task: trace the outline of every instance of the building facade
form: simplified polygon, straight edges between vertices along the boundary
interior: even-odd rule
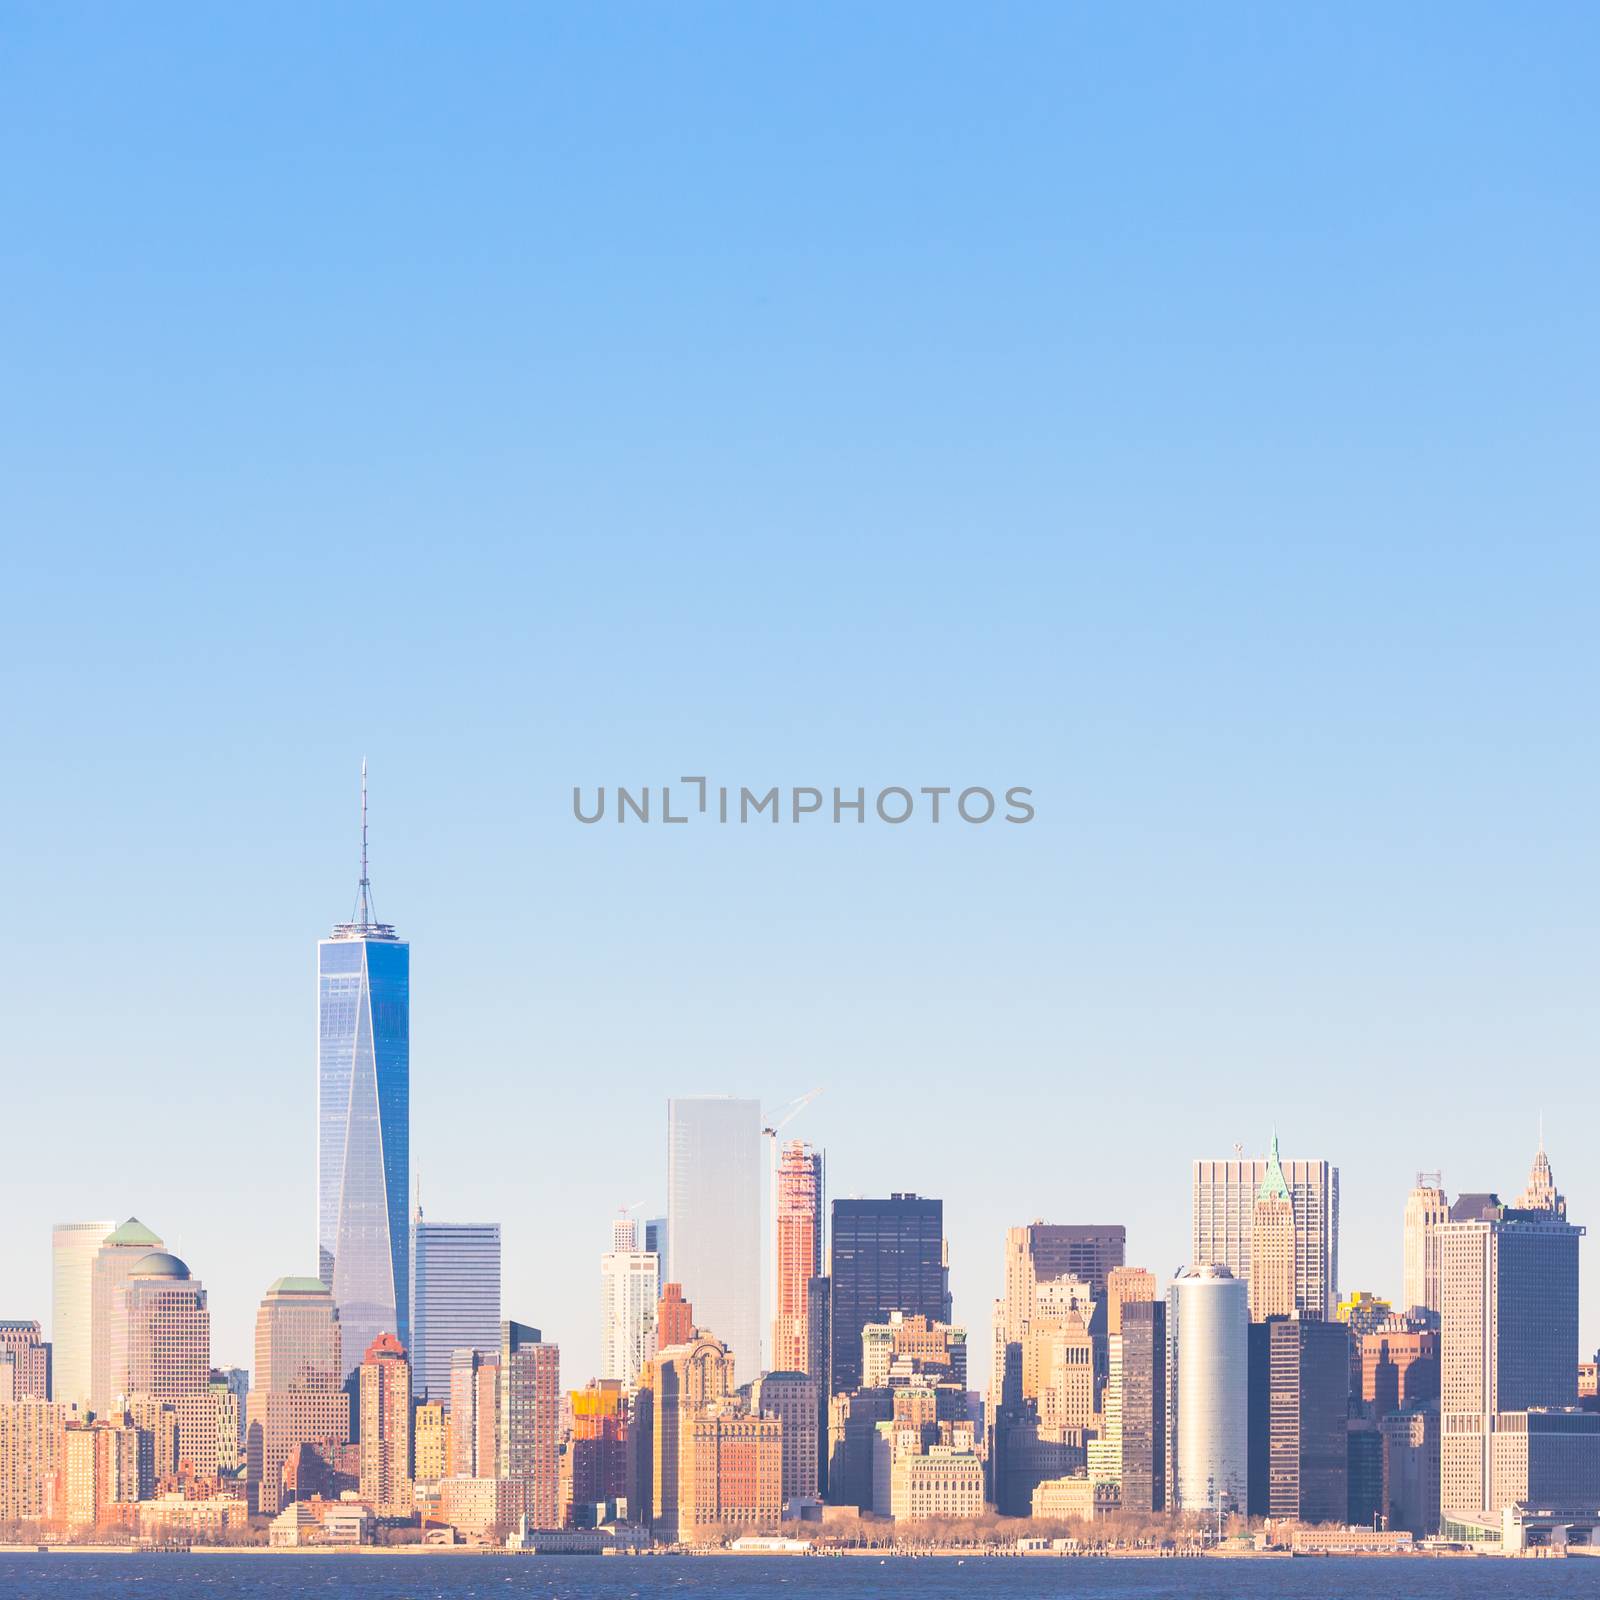
[[[443,1223],[426,1221],[419,1206],[413,1219],[410,1254],[411,1278],[411,1371],[416,1397],[449,1403],[451,1360],[458,1349],[498,1350],[501,1319],[501,1231],[499,1223]]]
[[[1120,1394],[1120,1465],[1121,1503],[1128,1511],[1150,1513],[1165,1511],[1167,1504],[1167,1305],[1160,1301],[1128,1303],[1122,1308],[1119,1342]]]
[[[0,1369],[0,1401],[31,1399],[51,1399],[51,1347],[43,1341],[40,1325],[36,1320],[0,1320]]]
[[[668,1102],[668,1262],[664,1273],[697,1308],[700,1325],[727,1343],[733,1353],[740,1383],[754,1379],[761,1371],[761,1119],[758,1101],[727,1097],[677,1098]]]
[[[544,1342],[540,1330],[511,1320],[502,1324],[499,1375],[499,1424],[498,1475],[519,1481],[523,1486],[523,1503],[531,1527],[545,1529],[559,1526],[559,1459],[562,1402],[558,1345]]]
[[[412,1377],[405,1349],[393,1334],[384,1333],[372,1341],[365,1352],[359,1370],[359,1492],[378,1516],[408,1516],[414,1508],[412,1453]]]
[[[90,1357],[91,1361],[90,1408],[96,1415],[109,1415],[118,1411],[129,1392],[128,1357],[127,1282],[136,1264],[163,1247],[160,1237],[136,1218],[130,1218],[106,1237],[96,1254],[91,1279]]]
[[[1439,1245],[1435,1230],[1449,1219],[1449,1206],[1440,1174],[1436,1172],[1419,1172],[1407,1198],[1404,1218],[1401,1311],[1410,1311],[1420,1306],[1436,1313],[1441,1309],[1440,1288]]]
[[[89,1410],[92,1388],[92,1356],[91,1352],[94,1266],[100,1247],[116,1227],[115,1220],[56,1224],[52,1231],[52,1399],[82,1415]]]
[[[497,1347],[492,1353],[466,1347],[454,1352],[451,1369],[447,1476],[474,1478],[496,1477],[499,1436],[500,1353]]]
[[[411,1338],[408,1200],[410,1173],[409,944],[399,939],[393,926],[376,921],[371,906],[366,847],[366,782],[363,762],[361,871],[355,916],[318,944],[318,1276],[331,1290],[340,1312],[347,1375],[379,1333],[393,1332],[404,1346]]]
[[[806,1371],[808,1363],[808,1284],[823,1268],[824,1165],[822,1153],[803,1141],[788,1141],[779,1152],[774,1180],[772,1264],[772,1330],[769,1360],[772,1370]]]
[[[636,1385],[644,1364],[657,1348],[656,1317],[660,1274],[658,1258],[652,1252],[635,1250],[629,1242],[627,1248],[615,1248],[601,1257],[601,1328],[602,1334],[601,1377],[617,1381],[630,1390]]]
[[[1577,1405],[1575,1357],[1578,1345],[1578,1251],[1583,1229],[1566,1221],[1565,1206],[1549,1183],[1549,1206],[1533,1210],[1484,1204],[1477,1217],[1439,1225],[1441,1290],[1440,1371],[1442,1427],[1441,1494],[1443,1514],[1500,1511],[1515,1491],[1514,1482],[1496,1482],[1496,1433],[1514,1432],[1513,1451],[1524,1447],[1529,1429],[1516,1415],[1537,1408],[1565,1408]],[[1541,1147],[1529,1188],[1549,1176],[1548,1162]]]
[[[1169,1509],[1186,1511],[1246,1510],[1248,1498],[1248,1307],[1246,1283],[1221,1264],[1186,1268],[1169,1286],[1167,1307],[1168,1473]]]
[[[780,1490],[783,1505],[797,1499],[816,1499],[819,1495],[819,1386],[815,1380],[802,1371],[766,1373],[751,1388],[751,1410],[758,1415],[775,1417],[782,1423]]]
[[[1277,1137],[1274,1132],[1266,1175],[1257,1190],[1252,1219],[1248,1282],[1251,1322],[1264,1323],[1269,1317],[1293,1315],[1297,1308],[1297,1231],[1293,1198],[1281,1165]]]
[[[247,1401],[246,1466],[250,1494],[261,1514],[274,1515],[281,1509],[283,1467],[303,1444],[326,1441],[345,1443],[351,1432],[350,1399],[343,1386],[342,1330],[331,1292],[319,1279],[288,1277],[277,1279],[269,1288],[257,1313],[254,1382]]]
[[[1275,1316],[1263,1323],[1253,1323],[1250,1330],[1250,1514],[1314,1523],[1345,1521],[1348,1498],[1348,1336],[1341,1324],[1296,1316]]]
[[[128,1393],[130,1401],[147,1400],[171,1407],[176,1424],[175,1460],[188,1463],[197,1478],[215,1478],[219,1465],[218,1407],[210,1385],[210,1323],[206,1292],[181,1260],[167,1252],[151,1252],[132,1268],[125,1288],[128,1362]]]
[[[951,1320],[942,1201],[896,1192],[886,1199],[842,1199],[833,1201],[831,1234],[830,1381],[835,1393],[861,1387],[863,1382],[863,1331],[869,1323],[883,1323],[896,1311],[947,1325]]]
[[[1257,1195],[1268,1174],[1268,1160],[1195,1160],[1192,1178],[1192,1261],[1227,1266],[1234,1277],[1248,1282],[1251,1265],[1251,1244]],[[1339,1170],[1324,1160],[1292,1160],[1279,1163],[1294,1209],[1296,1241],[1295,1309],[1307,1315],[1331,1319],[1338,1298]]]

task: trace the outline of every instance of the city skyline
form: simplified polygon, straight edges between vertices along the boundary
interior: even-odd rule
[[[1226,1161],[1192,1160],[1191,1248],[1188,1258],[1170,1267],[1169,1277],[1175,1280],[1192,1266],[1227,1265],[1248,1284],[1250,1273],[1250,1217],[1275,1182],[1286,1198],[1293,1192],[1296,1221],[1289,1236],[1291,1253],[1299,1241],[1300,1274],[1325,1290],[1327,1315],[1339,1293],[1351,1287],[1373,1289],[1395,1301],[1409,1275],[1416,1271],[1420,1247],[1413,1238],[1416,1189],[1404,1199],[1395,1223],[1397,1268],[1389,1276],[1356,1286],[1339,1281],[1340,1179],[1338,1164],[1328,1159],[1279,1158],[1277,1130],[1273,1130],[1267,1155]],[[669,1178],[660,1187],[671,1209],[671,1169],[674,1150],[686,1175],[680,1180],[680,1204],[692,1198],[695,1213],[711,1218],[726,1233],[733,1209],[724,1203],[727,1194],[737,1193],[756,1200],[754,1216],[732,1232],[756,1239],[754,1259],[760,1270],[750,1271],[751,1260],[742,1260],[744,1270],[742,1324],[748,1327],[758,1305],[772,1313],[777,1267],[774,1252],[779,1239],[771,1209],[784,1171],[777,1138],[772,1139],[770,1188],[752,1182],[755,1170],[751,1158],[763,1145],[753,1137],[765,1116],[758,1102],[729,1095],[666,1098],[669,1154],[665,1167]],[[409,1119],[409,943],[397,939],[393,926],[377,922],[370,901],[370,881],[367,876],[367,768],[364,758],[361,765],[361,871],[352,921],[335,926],[333,939],[319,942],[319,1077],[319,1120],[323,1128],[322,1149],[327,1150],[326,1066],[330,1028],[350,1051],[360,1055],[360,1042],[372,1036],[358,1025],[357,1017],[370,1014],[366,970],[368,941],[395,948],[404,955],[389,1013],[400,1018],[396,1062],[403,1067],[398,1111],[388,1123],[369,1117],[368,1126],[396,1142],[400,1151],[408,1157],[411,1143]],[[406,1276],[386,1321],[360,1300],[347,1317],[341,1308],[345,1334],[345,1364],[348,1372],[360,1364],[361,1353],[351,1354],[352,1338],[365,1346],[382,1333],[398,1333],[403,1309],[416,1286],[416,1261],[412,1258],[420,1230],[429,1230],[442,1241],[461,1240],[457,1247],[477,1254],[463,1259],[463,1267],[488,1286],[476,1259],[490,1260],[481,1240],[491,1241],[495,1301],[492,1316],[478,1310],[476,1324],[491,1331],[499,1326],[501,1223],[424,1223],[420,1207],[401,1232],[404,1242],[397,1246],[384,1239],[381,1254]],[[1009,1236],[1061,1236],[1062,1243],[1049,1246],[1061,1253],[1061,1264],[1078,1259],[1071,1251],[1089,1251],[1074,1270],[1103,1275],[1106,1263],[1120,1264],[1122,1256],[1100,1258],[1098,1241],[1106,1230],[1081,1224],[1033,1224],[1026,1228],[1011,1226]],[[329,946],[355,942],[364,954],[351,999],[330,1022],[327,957]],[[58,1221],[53,1224],[55,1290],[60,1293],[69,1264],[85,1247],[74,1243],[75,1236],[93,1240],[107,1234],[107,1224]],[[826,1136],[818,1133],[814,1141],[784,1141],[783,1153],[804,1151],[813,1209],[814,1249],[823,1236],[821,1167],[827,1148]],[[554,1342],[582,1352],[592,1336],[599,1352],[590,1370],[604,1377],[607,1373],[605,1314],[593,1319],[595,1329],[585,1326],[585,1318],[569,1306],[565,1319],[570,1325]],[[736,1176],[719,1159],[714,1161],[714,1191],[702,1198],[696,1194],[695,1163],[703,1164],[731,1137],[745,1150],[742,1175]],[[759,1371],[774,1370],[768,1360],[775,1324],[766,1328],[758,1344],[761,1354],[748,1371],[732,1339],[723,1333],[697,1303],[696,1320],[725,1339],[740,1366],[739,1381],[748,1383]],[[131,1216],[121,1229],[110,1229],[110,1242],[116,1244],[124,1229],[129,1231],[125,1248],[119,1253],[130,1267],[144,1251],[160,1248],[162,1240]],[[1550,1184],[1540,1116],[1538,1154],[1522,1203]],[[874,1206],[894,1209],[902,1199],[899,1190],[868,1201],[854,1194],[843,1203],[846,1213]],[[638,1240],[644,1226],[623,1218],[610,1221],[612,1248],[619,1248],[623,1234]],[[392,1180],[379,1185],[368,1184],[369,1200],[383,1197],[382,1219],[386,1227],[395,1184]],[[449,1354],[426,1356],[427,1367],[448,1386]],[[382,1052],[368,1049],[367,1079],[376,1100],[381,1079],[375,1060]],[[659,1281],[683,1281],[684,1275],[658,1264]],[[958,1324],[977,1326],[980,1320],[953,1309],[950,1317]],[[323,1225],[330,1213],[328,1184],[321,1180]],[[41,1325],[53,1333],[53,1310],[38,1315]],[[402,1343],[415,1363],[416,1355],[408,1328]],[[833,1241],[830,1229],[827,1253],[820,1258],[823,1267],[830,1267]],[[1125,1226],[1115,1227],[1118,1253],[1124,1249]],[[1417,1181],[1440,1182],[1440,1173],[1417,1173]],[[730,1285],[739,1279],[738,1269],[718,1273]],[[681,1125],[688,1119],[688,1131],[673,1133],[675,1117]],[[726,1289],[718,1285],[708,1298],[714,1303]],[[987,1383],[989,1374],[975,1370],[974,1381]],[[704,1130],[695,1126],[693,1119],[711,1117]],[[1565,1196],[1555,1196],[1552,1186],[1550,1195],[1565,1211]],[[236,1352],[218,1364],[241,1360],[243,1352]],[[697,1301],[692,1283],[686,1289],[686,1299]],[[63,1381],[71,1382],[71,1352]],[[355,1076],[338,1080],[346,1092]],[[341,1111],[336,1123],[342,1128],[349,1113]],[[951,1274],[948,1259],[941,1268],[947,1281]],[[791,1104],[803,1108],[814,1094]],[[324,1251],[324,1277],[331,1275]],[[334,979],[350,987],[352,977]],[[941,1198],[927,1203],[943,1209]],[[1011,1267],[1006,1267],[1008,1296]],[[656,1203],[650,1200],[638,1202],[641,1207]],[[917,1196],[907,1193],[905,1199],[913,1202]],[[1208,1254],[1200,1247],[1215,1246]],[[650,1228],[661,1226],[652,1218]],[[1013,1248],[1008,1242],[1007,1262]],[[1085,1243],[1073,1242],[1080,1235]]]

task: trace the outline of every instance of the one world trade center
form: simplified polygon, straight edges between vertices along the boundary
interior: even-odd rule
[[[388,1331],[409,1348],[409,1240],[406,1207],[409,1179],[409,944],[398,939],[394,926],[374,920],[367,863],[366,764],[363,760],[361,870],[355,920],[337,925],[318,946],[318,1216],[319,1276],[331,1290],[340,1315],[344,1373],[356,1368],[374,1337]]]

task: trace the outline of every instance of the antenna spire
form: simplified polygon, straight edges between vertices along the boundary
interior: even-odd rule
[[[361,764],[361,819],[360,874],[358,881],[358,897],[352,921],[335,925],[333,937],[340,939],[371,939],[394,942],[397,938],[394,926],[377,922],[372,901],[368,857],[368,819],[367,758],[363,756]]]
[[[370,913],[370,880],[368,870],[368,812],[367,789],[367,759],[363,755],[361,769],[361,852],[359,890],[360,898],[358,920],[364,926],[372,921]]]

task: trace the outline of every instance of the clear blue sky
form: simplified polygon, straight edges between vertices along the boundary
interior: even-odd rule
[[[1125,1219],[1132,1257],[1166,1275],[1187,1253],[1189,1159],[1267,1142],[1343,1165],[1344,1285],[1399,1292],[1401,1202],[1415,1168],[1442,1166],[1450,1188],[1519,1188],[1545,1111],[1551,1157],[1577,1220],[1600,1226],[1595,1168],[1600,537],[1596,12],[1589,6],[377,7],[11,5],[0,23],[0,672],[0,1046],[4,1067],[0,1314],[48,1316],[48,1224],[135,1212],[164,1233],[212,1289],[217,1359],[245,1362],[264,1284],[314,1267],[313,943],[353,905],[358,760],[372,759],[376,905],[414,942],[414,1154],[432,1217],[505,1222],[508,1311],[562,1341],[573,1383],[598,1360],[597,1259],[616,1203],[662,1199],[668,1093],[827,1091],[792,1128],[826,1146],[835,1194],[911,1188],[946,1197],[958,1314],[983,1334],[1007,1223]],[[1028,828],[580,829],[569,788],[692,773],[745,784],[1029,783],[1040,815]],[[1588,1272],[1583,1343],[1600,1343],[1600,1279]]]

